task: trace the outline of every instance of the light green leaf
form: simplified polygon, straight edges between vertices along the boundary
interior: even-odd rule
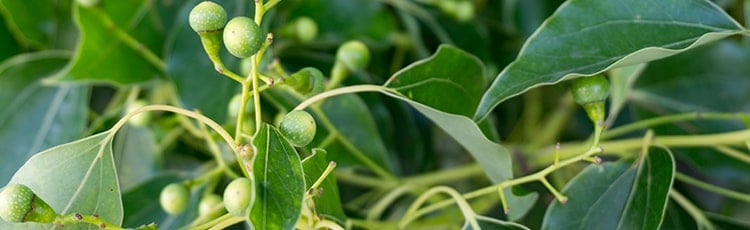
[[[664,0],[658,1],[646,0],[630,1],[608,0],[572,0],[563,4],[527,41],[516,60],[506,67],[498,76],[483,97],[475,116],[475,120],[483,120],[500,102],[536,86],[554,84],[563,80],[596,74],[613,68],[647,62],[670,56],[690,49],[696,46],[744,32],[743,28],[721,9],[706,0]]]
[[[66,85],[60,86],[45,86],[40,83],[41,79],[50,75],[62,68],[69,59],[69,52],[51,51],[18,55],[0,64],[0,144],[3,150],[0,156],[0,184],[5,184],[19,167],[33,154],[50,147],[75,140],[83,134],[87,118],[88,89],[86,87]]]
[[[340,199],[338,186],[335,178],[333,174],[329,174],[321,184],[319,188],[323,190],[321,196],[314,196],[315,207],[318,214],[323,216],[326,218],[331,218],[340,223],[344,223],[346,216],[343,210]],[[313,154],[302,161],[305,177],[305,181],[309,188],[322,174],[324,170],[328,167],[329,163],[326,157],[327,154],[325,150],[321,149],[313,149]]]
[[[122,223],[123,209],[120,190],[112,156],[112,129],[83,139],[50,148],[35,155],[26,162],[14,175],[9,184],[24,184],[33,190],[40,198],[44,200],[58,213],[62,214],[79,213],[91,215],[96,214],[101,218],[118,226]],[[44,226],[36,223],[12,224],[0,221],[0,229],[33,228],[41,228]],[[65,229],[95,228],[95,226],[84,224],[68,224]]]
[[[488,217],[484,216],[476,216],[476,219],[481,229],[504,230],[511,230],[515,229],[524,230],[530,229],[528,227],[512,222],[508,222]],[[461,229],[469,230],[474,228],[470,225],[467,221]]]
[[[301,213],[302,202],[306,187],[301,161],[294,147],[287,141],[283,137],[276,128],[264,123],[253,140],[255,155],[253,162],[253,168],[256,196],[248,218],[251,225],[256,229],[293,229]]]
[[[618,113],[623,109],[627,101],[633,85],[647,65],[646,63],[645,63],[635,65],[612,69],[609,71],[610,93],[610,107],[607,118],[608,127],[612,124],[617,117]]]
[[[102,8],[89,8],[78,5],[74,6],[73,16],[80,31],[81,35],[74,58],[63,71],[47,80],[51,82],[100,82],[114,84],[130,84],[143,82],[154,78],[160,73],[159,69],[149,62],[137,51],[127,45],[112,32],[112,26],[102,21],[102,15],[109,15],[113,23],[146,46],[141,48],[154,52],[161,49],[159,35],[154,31],[152,22],[139,16],[138,11],[142,4],[146,4],[143,0],[137,1],[110,1],[106,4],[102,4]]]
[[[673,182],[675,170],[674,160],[669,150],[657,147],[650,147],[648,153],[634,162],[627,160],[599,165],[591,165],[586,168],[568,184],[562,192],[570,199],[564,206],[554,201],[548,208],[544,219],[542,229],[657,229],[661,223],[664,215],[668,199],[668,194]]]
[[[156,172],[156,158],[158,156],[156,139],[153,132],[147,128],[127,124],[117,134],[113,144],[115,162],[117,167],[118,177],[122,190],[128,190],[153,176]]]

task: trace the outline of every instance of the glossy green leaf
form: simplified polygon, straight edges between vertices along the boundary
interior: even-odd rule
[[[250,212],[249,221],[255,229],[293,229],[301,213],[302,202],[306,187],[303,169],[299,156],[293,146],[283,138],[276,128],[264,123],[252,141],[255,148],[255,157],[253,161],[253,169],[256,191],[255,200]]]
[[[525,230],[529,229],[529,228],[519,224],[500,220],[484,216],[476,216],[477,223],[479,224],[480,229],[504,230]],[[467,221],[461,229],[468,230],[473,229],[471,225]]]
[[[50,26],[55,23],[54,13],[56,5],[55,1],[49,0],[30,1],[2,0],[0,3],[0,9],[7,19],[9,28],[15,37],[24,45],[39,48],[43,48],[48,46],[53,38],[55,31]]]
[[[657,147],[650,147],[648,153],[634,162],[627,160],[599,165],[590,165],[566,185],[562,192],[570,199],[564,206],[554,200],[547,210],[543,223],[542,229],[657,229],[661,224],[667,203],[669,191],[673,181],[675,170],[674,160],[669,150]]]
[[[66,52],[48,51],[24,54],[13,57],[0,64],[0,144],[3,150],[0,156],[0,184],[6,184],[14,173],[32,154],[53,146],[75,140],[83,134],[87,119],[88,88],[68,85],[62,86],[47,86],[40,83],[41,79],[59,70],[68,62],[70,54]]]
[[[319,188],[322,189],[322,194],[313,198],[318,215],[322,215],[325,218],[332,218],[340,223],[344,223],[346,216],[341,205],[338,186],[335,178],[333,174],[329,174],[321,184]],[[306,185],[310,186],[317,181],[329,164],[329,162],[326,157],[327,154],[325,150],[321,149],[313,149],[313,154],[302,161],[304,172]]]
[[[145,45],[138,49],[149,50],[156,53],[161,49],[160,36],[154,31],[152,20],[146,20],[137,13],[142,4],[146,4],[146,1],[112,1],[102,4],[103,8],[89,8],[78,5],[74,6],[74,18],[81,33],[75,55],[65,70],[50,78],[49,82],[92,82],[116,84],[128,84],[139,83],[153,79],[160,73],[160,69],[148,61],[135,49],[127,45],[112,32],[112,25],[105,20],[109,20],[133,38]]]
[[[193,0],[184,3],[179,13],[173,29],[168,39],[165,51],[165,59],[167,66],[167,75],[174,83],[182,106],[189,109],[197,109],[207,116],[220,123],[227,119],[227,106],[232,96],[239,92],[239,83],[232,80],[216,72],[214,66],[209,59],[203,48],[199,37],[189,25],[188,16],[191,9],[201,1]],[[227,1],[215,1],[225,7],[230,18],[235,15],[243,15],[247,12],[246,1]],[[222,60],[228,68],[239,74],[239,59],[232,56],[222,47],[221,52]]]
[[[67,214],[72,213],[95,214],[111,223],[119,226],[122,222],[123,214],[123,205],[112,154],[112,129],[86,138],[50,148],[35,155],[26,162],[14,175],[9,184],[25,184],[49,204],[58,213]],[[0,221],[0,229],[11,229],[23,227],[40,228],[44,226],[35,223],[11,224]],[[72,224],[65,227],[73,229],[90,226],[82,224]]]
[[[494,107],[508,98],[522,93],[531,88],[541,85],[553,84],[563,80],[583,76],[593,75],[613,68],[651,61],[673,55],[703,44],[743,32],[743,28],[719,8],[706,0],[673,0],[653,1],[649,0],[629,1],[607,0],[573,0],[565,3],[529,38],[515,61],[506,67],[498,76],[483,97],[475,116],[477,120],[484,119]]]
[[[114,158],[118,174],[119,182],[122,190],[128,190],[153,176],[156,172],[156,158],[159,154],[155,136],[153,132],[148,128],[130,125],[125,125],[117,134],[113,144]]]
[[[472,117],[481,97],[484,86],[484,67],[479,59],[470,54],[451,46],[441,46],[434,55],[429,58],[416,62],[396,73],[385,83],[386,87],[394,89],[412,100],[444,112]]]

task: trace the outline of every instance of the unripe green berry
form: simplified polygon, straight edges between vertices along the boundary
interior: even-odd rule
[[[24,185],[18,184],[14,184],[8,186],[0,192],[0,218],[7,222],[14,223],[30,222],[45,223],[51,223],[56,218],[57,214],[49,205],[35,194],[31,189]]]
[[[292,145],[299,147],[305,146],[311,142],[314,138],[316,133],[316,124],[314,118],[308,113],[302,110],[296,110],[286,114],[279,124],[280,131]]]
[[[81,5],[85,7],[91,7],[95,6],[99,4],[100,0],[77,0],[76,2]]]
[[[604,108],[605,102],[609,94],[609,84],[606,78],[602,74],[589,77],[582,77],[574,79],[572,83],[572,93],[576,103],[584,107],[590,119],[595,122],[599,122],[604,120]]]
[[[472,2],[468,0],[443,0],[438,3],[438,6],[444,13],[460,22],[464,22],[470,20],[474,15],[474,6]]]
[[[322,72],[316,68],[312,67],[307,67],[298,71],[293,74],[288,78],[284,79],[285,84],[289,85],[296,91],[306,96],[311,96],[320,93],[325,90],[324,79]]]
[[[190,194],[189,189],[184,185],[180,183],[173,183],[168,185],[161,191],[160,198],[160,202],[162,209],[166,211],[167,213],[175,215],[180,213],[185,210],[189,202]]]
[[[223,202],[226,208],[229,213],[235,216],[244,217],[247,213],[253,199],[254,193],[254,186],[251,180],[242,176],[241,178],[237,178],[230,182],[225,189],[223,196]]]
[[[574,79],[572,83],[572,92],[575,100],[578,104],[582,105],[590,103],[598,102],[602,102],[606,100],[609,94],[609,84],[607,80],[604,76],[600,75],[596,75],[589,77],[582,77]]]
[[[218,195],[212,193],[202,198],[199,204],[199,216],[205,216],[210,219],[216,218],[226,212],[223,203],[222,198]]]
[[[341,63],[351,71],[358,71],[364,69],[368,65],[370,58],[370,53],[367,47],[361,42],[356,40],[347,42],[341,45],[337,51],[336,57],[336,61]]]
[[[308,17],[300,17],[294,21],[295,33],[298,40],[302,42],[308,42],[312,40],[317,36],[318,30],[317,23],[316,25],[315,21]]]
[[[232,118],[236,118],[239,114],[240,109],[242,102],[242,94],[236,94],[236,95],[232,97],[228,105],[227,111],[231,119]],[[245,109],[244,114],[247,115],[252,115],[254,112],[254,104],[253,100],[248,100],[245,106]]]
[[[209,1],[203,1],[194,7],[191,11],[189,15],[189,23],[191,27],[195,32],[200,33],[206,33],[219,31],[224,28],[224,27],[227,22],[227,14],[223,7],[216,3]]]
[[[266,37],[257,24],[252,19],[242,16],[240,17],[236,17],[229,21],[224,29],[223,38],[224,43],[228,51],[233,55],[240,58],[245,58],[250,57],[259,51]]]

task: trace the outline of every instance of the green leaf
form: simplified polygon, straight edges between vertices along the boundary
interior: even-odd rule
[[[340,223],[344,223],[346,216],[341,205],[338,187],[336,180],[333,174],[329,174],[323,181],[319,187],[322,191],[321,196],[314,196],[315,207],[318,214],[326,217],[327,218],[331,218]],[[313,149],[313,154],[302,161],[304,172],[306,185],[310,186],[317,181],[329,164],[326,157],[327,154],[325,150],[321,149]]]
[[[646,63],[636,65],[628,66],[619,68],[611,69],[609,74],[610,90],[610,108],[608,113],[607,122],[612,125],[618,114],[625,106],[633,86],[633,85],[647,65]]]
[[[4,44],[3,49],[0,49],[0,60],[5,60],[16,54],[20,52],[20,47],[17,41],[11,36],[11,32],[9,30],[6,26],[6,22],[5,18],[0,16],[0,44]]]
[[[232,80],[218,73],[209,59],[203,48],[199,37],[189,25],[188,16],[191,9],[201,1],[193,0],[185,2],[179,13],[173,29],[169,36],[165,50],[165,59],[167,66],[166,72],[169,78],[174,82],[182,107],[189,109],[197,109],[207,116],[220,123],[227,119],[227,106],[232,96],[239,92],[239,84]],[[226,8],[229,16],[247,13],[246,1],[228,1],[215,1]],[[228,68],[239,73],[239,60],[228,53],[225,49],[221,49],[221,58]]]
[[[276,128],[264,123],[253,140],[255,155],[253,162],[253,168],[256,196],[249,215],[249,221],[255,229],[293,229],[301,213],[303,197],[306,189],[302,166],[299,156],[293,146],[283,138]]]
[[[379,1],[361,0],[307,0],[305,1],[297,1],[298,5],[294,5],[290,6],[290,18],[301,16],[307,16],[313,19],[319,27],[318,38],[334,38],[340,41],[352,39],[360,39],[364,37],[370,38],[380,42],[387,42],[392,31],[396,30],[397,24],[394,17],[388,10],[385,4]]]
[[[703,44],[743,32],[743,28],[721,9],[706,0],[669,0],[655,1],[649,0],[629,1],[607,0],[571,0],[562,5],[527,41],[516,60],[506,67],[498,76],[483,97],[475,116],[475,120],[483,120],[500,102],[536,86],[554,84],[563,80],[596,74],[613,68],[646,62],[670,56]]]
[[[68,62],[70,54],[66,52],[54,51],[41,52],[18,55],[0,64],[0,120],[0,144],[3,150],[0,156],[0,184],[6,184],[13,174],[32,154],[56,145],[75,140],[83,134],[87,119],[88,90],[86,87],[66,85],[60,86],[47,86],[40,83],[41,79],[59,70]]]
[[[156,173],[156,158],[159,156],[157,143],[153,132],[147,128],[127,124],[118,133],[113,143],[114,155],[120,185],[123,190],[128,190],[133,187],[150,178]]]
[[[127,45],[112,32],[112,25],[105,23],[104,18],[109,17],[115,25],[146,46],[139,48],[154,52],[160,50],[160,37],[154,30],[152,21],[141,19],[138,12],[145,1],[113,1],[102,4],[102,8],[89,8],[78,5],[74,6],[73,16],[77,25],[81,32],[80,39],[73,59],[64,70],[49,79],[50,82],[94,82],[116,84],[130,84],[139,83],[153,79],[160,73],[159,69],[149,62],[136,50]]]
[[[417,62],[403,69],[392,76],[384,86],[396,90],[398,95],[389,90],[383,90],[384,93],[406,102],[432,121],[468,151],[494,184],[513,178],[512,171],[512,162],[508,150],[487,138],[475,122],[469,118],[481,92],[482,86],[484,69],[480,62],[473,56],[456,48],[449,46],[441,46],[432,57]],[[509,187],[505,192],[511,207],[510,219],[514,220],[523,216],[533,204],[537,194],[530,194],[522,198],[513,195]]]
[[[444,45],[439,47],[436,53],[432,56],[414,63],[398,72],[386,82],[384,86],[395,90],[412,100],[444,112],[472,117],[481,97],[484,86],[484,67],[479,59],[470,54],[451,46]]]
[[[91,215],[96,214],[101,218],[118,226],[122,223],[123,213],[123,206],[112,154],[112,145],[113,131],[109,130],[83,139],[50,148],[37,154],[28,160],[14,175],[9,184],[25,184],[49,204],[56,212],[62,214],[79,213]],[[0,229],[14,229],[22,226],[27,227],[41,228],[42,225],[33,223],[25,224],[10,224],[0,221]],[[84,224],[71,224],[64,227],[72,229],[87,228],[92,226]]]
[[[49,28],[50,25],[55,25],[54,10],[60,4],[50,0],[25,1],[1,0],[0,3],[0,9],[7,19],[9,28],[15,37],[25,46],[29,46],[37,48],[45,48],[50,44],[55,34],[53,28]]]
[[[564,206],[555,201],[548,207],[541,229],[656,229],[661,225],[668,199],[668,194],[673,182],[675,170],[674,160],[669,150],[657,147],[650,147],[648,153],[632,163],[628,160],[598,165],[591,165],[586,168],[568,184],[562,192],[570,198]]]
[[[152,223],[156,223],[159,229],[177,229],[187,225],[198,216],[198,205],[201,197],[206,189],[191,189],[191,193],[190,202],[184,212],[178,215],[170,215],[165,212],[158,201],[161,192],[164,187],[171,183],[177,183],[189,179],[183,175],[179,175],[172,173],[163,173],[155,176],[146,181],[123,192],[122,198],[124,206],[124,215],[123,226],[128,227],[140,226],[144,224]]]
[[[504,230],[511,230],[515,229],[524,230],[530,229],[529,228],[519,224],[500,220],[484,216],[476,216],[476,219],[481,229]],[[461,229],[469,230],[474,228],[470,225],[467,221]]]

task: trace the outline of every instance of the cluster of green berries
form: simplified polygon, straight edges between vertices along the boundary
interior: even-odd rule
[[[202,40],[214,40],[218,35],[222,35],[223,41],[226,48],[232,55],[241,58],[246,58],[250,57],[259,51],[263,43],[266,39],[266,34],[262,32],[258,24],[250,18],[243,16],[236,17],[227,22],[227,14],[223,7],[216,3],[209,1],[204,1],[195,6],[191,11],[189,15],[189,23],[192,29],[200,35]],[[215,40],[208,44],[204,41],[204,47],[209,54],[218,54],[219,46]]]
[[[227,185],[225,189],[222,197],[215,194],[207,194],[199,201],[198,210],[200,216],[205,216],[209,218],[215,218],[227,212],[235,216],[245,216],[251,206],[254,195],[254,186],[248,178],[241,177],[234,180]],[[185,185],[181,183],[172,183],[163,188],[160,195],[160,203],[163,210],[168,213],[174,215],[182,213],[188,206],[190,199],[190,189]]]

